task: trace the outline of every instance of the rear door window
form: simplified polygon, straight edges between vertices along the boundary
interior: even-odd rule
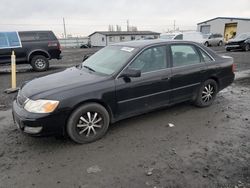
[[[193,45],[183,44],[179,44],[177,45],[172,45],[170,46],[171,50],[172,59],[173,67],[187,66],[190,65],[197,64],[201,63],[201,59],[199,54],[196,49]]]
[[[38,35],[34,32],[26,32],[28,33],[24,32],[22,33],[21,31],[19,34],[21,41],[32,41],[36,40],[37,36]]]

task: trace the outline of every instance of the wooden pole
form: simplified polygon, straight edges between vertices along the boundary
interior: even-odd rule
[[[11,87],[12,89],[16,89],[16,58],[15,53],[16,52],[12,51],[11,60],[11,84],[12,82]]]

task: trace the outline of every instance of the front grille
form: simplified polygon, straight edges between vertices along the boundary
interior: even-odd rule
[[[19,90],[19,92],[17,96],[17,104],[21,106],[23,106],[28,99],[29,98],[25,97]]]

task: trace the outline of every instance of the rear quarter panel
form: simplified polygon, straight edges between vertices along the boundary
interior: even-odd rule
[[[228,56],[226,56],[220,57],[220,56],[216,58],[215,61],[207,63],[209,72],[208,75],[210,78],[214,78],[218,83],[219,87],[219,90],[221,90],[228,86],[233,82],[235,75],[232,68],[233,64],[233,58]]]

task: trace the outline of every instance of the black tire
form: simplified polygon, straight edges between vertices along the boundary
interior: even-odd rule
[[[70,138],[75,142],[81,144],[92,142],[96,141],[104,136],[108,129],[110,120],[109,115],[106,109],[102,106],[96,103],[87,103],[77,108],[71,115],[67,123],[67,125],[66,130]],[[98,122],[96,123],[93,122]]]
[[[209,43],[207,42],[206,42],[203,44],[207,47],[209,47]]]
[[[200,88],[198,92],[197,97],[195,101],[195,105],[199,107],[206,107],[211,105],[215,99],[218,92],[218,85],[216,81],[212,79],[208,79],[210,80],[205,81]]]
[[[218,46],[222,46],[223,42],[221,40],[218,44]]]
[[[41,55],[37,55],[33,57],[32,58],[30,63],[32,67],[35,71],[40,72],[48,70],[49,66],[49,62],[47,58],[45,56]]]
[[[246,44],[244,48],[244,51],[249,51],[250,49],[250,45],[248,44]]]
[[[226,47],[226,51],[230,52],[232,50],[227,48]]]

